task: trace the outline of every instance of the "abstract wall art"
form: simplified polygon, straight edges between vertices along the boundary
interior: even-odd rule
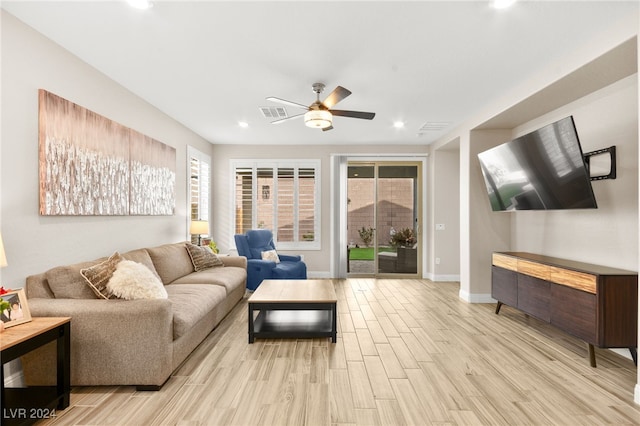
[[[176,149],[171,147],[40,88],[39,93],[39,163],[40,215],[173,215],[175,211],[175,189]]]

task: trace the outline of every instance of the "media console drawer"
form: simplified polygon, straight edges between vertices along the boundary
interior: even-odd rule
[[[498,314],[502,305],[506,304],[553,325],[570,334],[587,342],[591,366],[596,367],[594,346],[602,348],[629,348],[636,364],[638,305],[637,273],[630,271],[523,252],[494,252],[492,258],[492,297],[498,301],[495,314]]]

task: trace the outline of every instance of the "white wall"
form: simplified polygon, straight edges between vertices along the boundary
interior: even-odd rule
[[[309,276],[324,277],[332,277],[331,264],[331,250],[337,247],[331,247],[331,182],[338,177],[330,175],[332,154],[359,154],[366,155],[389,154],[421,154],[426,155],[426,147],[397,145],[381,146],[364,146],[354,145],[326,146],[302,144],[298,147],[286,146],[239,145],[215,145],[214,149],[212,169],[212,188],[214,197],[212,214],[214,218],[213,237],[218,243],[223,252],[234,248],[233,236],[234,222],[234,215],[230,201],[232,197],[232,186],[230,166],[230,159],[253,159],[257,158],[276,159],[319,159],[321,163],[321,249],[298,251],[297,254],[303,254],[309,271]]]
[[[0,225],[9,265],[1,271],[2,285],[11,288],[23,287],[26,276],[42,272],[53,266],[110,255],[115,250],[124,251],[134,248],[184,240],[187,232],[186,167],[186,146],[191,145],[208,154],[213,150],[210,144],[178,123],[7,13],[2,11],[1,33],[2,77],[2,122],[0,149]],[[41,87],[106,117],[176,148],[177,152],[176,214],[172,216],[112,217],[99,216],[91,217],[68,216],[64,217],[39,216],[38,175],[38,91]]]
[[[592,185],[598,205],[598,209],[550,211],[520,211],[511,213],[511,250],[526,251],[637,271],[638,266],[638,89],[637,75],[633,75],[594,93],[560,108],[514,129],[513,137],[517,137],[572,114],[584,153],[615,145],[617,149],[617,178],[612,180],[593,181]]]

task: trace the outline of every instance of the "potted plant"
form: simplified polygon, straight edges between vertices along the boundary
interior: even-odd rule
[[[417,241],[415,234],[413,229],[409,228],[404,228],[394,233],[390,241],[390,245],[394,247],[413,247]]]
[[[375,230],[371,227],[366,228],[363,226],[358,232],[360,237],[367,248],[368,247],[369,247],[373,238],[373,235]]]

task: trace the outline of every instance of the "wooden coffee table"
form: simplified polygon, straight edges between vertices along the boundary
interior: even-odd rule
[[[255,338],[306,338],[331,337],[333,344],[337,341],[337,300],[333,282],[329,280],[264,280],[248,300],[248,321],[249,343],[253,343]]]

